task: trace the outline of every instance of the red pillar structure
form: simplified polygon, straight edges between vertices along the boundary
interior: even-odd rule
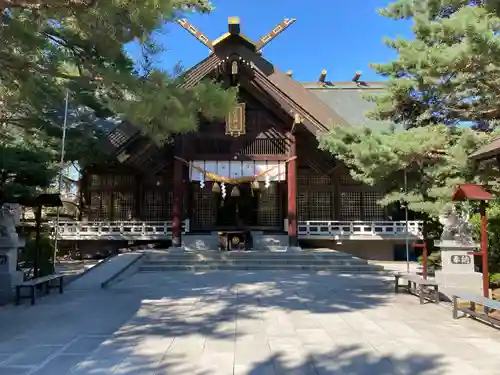
[[[295,136],[292,134],[290,134],[290,157],[294,158],[287,163],[287,169],[288,205],[287,203],[288,211],[287,217],[288,221],[288,228],[289,246],[298,246],[297,227],[297,168],[296,151],[296,147]]]
[[[487,222],[486,211],[487,201],[493,199],[492,195],[480,186],[475,184],[462,184],[457,187],[452,198],[453,201],[463,201],[467,200],[480,202],[481,232],[480,251],[472,252],[471,255],[483,257],[482,258],[483,288],[483,296],[489,298],[489,276],[488,253]]]
[[[172,246],[176,247],[180,247],[182,242],[181,240],[182,226],[182,217],[183,185],[183,164],[180,160],[174,159],[173,184],[173,196],[172,219]]]

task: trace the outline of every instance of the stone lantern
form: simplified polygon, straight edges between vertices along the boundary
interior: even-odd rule
[[[455,289],[468,290],[474,293],[489,294],[488,281],[487,246],[486,219],[485,213],[486,201],[492,199],[491,194],[485,191],[481,186],[472,184],[463,184],[458,186],[452,198],[453,201],[480,201],[482,226],[481,235],[481,245],[472,241],[473,229],[467,218],[457,213],[455,209],[451,210],[439,219],[443,225],[443,232],[440,240],[434,244],[441,249],[442,267],[441,271],[436,271],[435,276],[436,281],[445,289]],[[483,256],[483,274],[475,272],[474,259],[475,254]],[[475,251],[480,247],[482,251]]]

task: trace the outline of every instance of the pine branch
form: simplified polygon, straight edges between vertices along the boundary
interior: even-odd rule
[[[39,1],[31,0],[0,0],[0,11],[7,9],[19,8],[20,9],[35,9],[37,10],[42,9],[65,8],[71,8],[90,7],[96,4],[98,0],[37,0]]]

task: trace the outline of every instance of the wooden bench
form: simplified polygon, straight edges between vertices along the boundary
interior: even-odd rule
[[[427,289],[433,288],[432,292],[435,304],[439,304],[439,290],[438,285],[435,281],[424,279],[418,275],[403,273],[394,273],[395,281],[395,293],[399,293],[399,288],[403,287],[410,293],[419,296],[420,300],[420,304],[423,304],[425,299],[425,294],[423,294],[429,290]],[[407,280],[407,285],[399,285],[399,279]]]
[[[19,305],[22,298],[31,298],[31,305],[35,304],[36,293],[36,289],[40,286],[45,289],[45,294],[49,294],[51,289],[58,288],[60,293],[63,294],[63,288],[64,284],[63,279],[63,275],[49,275],[25,281],[22,283],[16,286],[16,305]],[[21,294],[21,290],[26,288],[30,289],[30,293],[28,296],[24,296]],[[54,279],[59,282],[55,285],[53,283]]]
[[[474,294],[469,292],[456,292],[452,294],[453,312],[453,319],[458,319],[458,313],[459,311],[478,319],[483,320],[491,324],[496,325],[500,325],[500,320],[499,320],[488,315],[489,309],[500,310],[500,302],[483,296]],[[469,301],[469,307],[459,307],[458,304],[459,300]],[[484,308],[484,313],[478,312],[476,309],[476,304],[481,304]]]

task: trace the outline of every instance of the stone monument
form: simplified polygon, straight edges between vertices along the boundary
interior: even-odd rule
[[[444,227],[440,240],[434,244],[441,249],[441,257],[442,269],[435,272],[435,278],[442,288],[447,289],[456,289],[467,290],[474,293],[482,294],[482,274],[475,271],[474,260],[474,256],[469,253],[475,250],[480,246],[473,239],[473,229],[469,222],[468,217],[458,214],[454,208],[439,218]]]
[[[5,203],[0,208],[0,304],[6,303],[12,299],[14,286],[23,281],[23,271],[17,271],[18,253],[18,249],[23,246],[16,231],[16,224],[18,225],[19,217],[16,222],[15,206]]]

